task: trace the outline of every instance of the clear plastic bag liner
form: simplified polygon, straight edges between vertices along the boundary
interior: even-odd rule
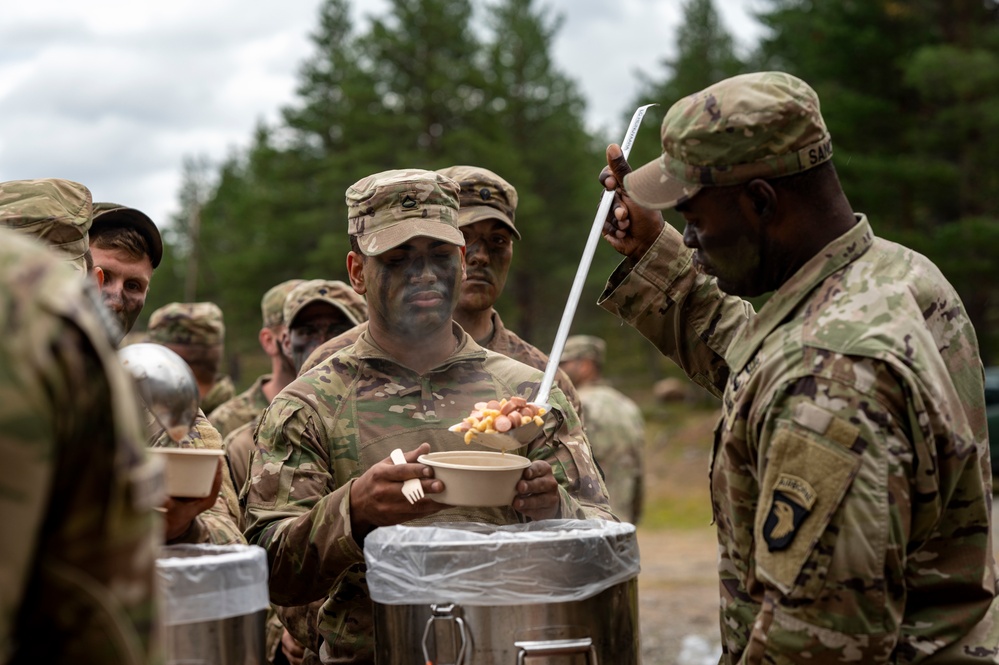
[[[165,625],[170,626],[219,620],[251,614],[267,608],[269,603],[268,578],[268,564],[265,550],[259,546],[241,545],[175,545],[163,547],[156,562],[157,582],[162,600]]]
[[[369,594],[375,602],[390,605],[417,605],[453,603],[469,606],[491,606],[581,601],[638,575],[641,566],[634,525],[600,520],[544,520],[531,523],[499,526],[476,523],[453,523],[437,526],[410,527],[405,525],[377,528],[366,537],[364,546]]]

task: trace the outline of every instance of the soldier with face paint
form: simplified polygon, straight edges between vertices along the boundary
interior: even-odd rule
[[[999,596],[990,529],[991,493],[982,368],[975,332],[957,293],[928,258],[876,236],[866,216],[854,212],[832,167],[832,145],[815,91],[800,79],[781,72],[762,72],[729,78],[675,103],[662,122],[662,157],[632,172],[617,145],[610,146],[602,183],[618,194],[604,237],[627,258],[609,280],[600,304],[639,330],[697,382],[723,399],[722,417],[715,433],[710,480],[714,518],[718,528],[723,663],[995,663],[999,647]],[[683,235],[664,223],[658,209],[675,208],[686,221]],[[740,297],[774,292],[758,313]]]
[[[464,271],[464,239],[457,226],[458,184],[441,174],[413,169],[379,173],[356,182],[346,193],[351,250],[346,263],[353,289],[367,298],[369,319],[355,341],[289,385],[268,408],[257,430],[258,449],[247,488],[246,537],[269,551],[271,599],[285,605],[301,605],[327,595],[319,620],[320,643],[317,647],[324,662],[369,663],[373,660],[371,601],[366,591],[363,540],[375,526],[457,520],[504,524],[543,518],[612,518],[604,489],[576,413],[556,386],[551,393],[552,416],[534,441],[514,451],[533,460],[519,482],[513,504],[498,508],[451,507],[432,500],[444,487],[431,470],[415,460],[431,450],[468,449],[446,429],[468,415],[476,402],[534,393],[544,373],[481,347],[452,320]],[[420,478],[426,497],[410,505],[401,492],[403,481]],[[388,455],[394,447],[404,450],[408,464],[394,465]]]

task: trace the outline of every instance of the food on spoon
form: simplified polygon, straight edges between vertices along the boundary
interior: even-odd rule
[[[476,433],[506,433],[515,428],[532,422],[539,426],[543,426],[544,422],[542,418],[545,412],[544,408],[527,402],[524,398],[515,396],[508,399],[494,400],[476,403],[470,415],[449,429],[456,432],[464,433],[464,442],[469,445]]]

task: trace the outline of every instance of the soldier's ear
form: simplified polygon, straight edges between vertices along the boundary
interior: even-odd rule
[[[352,286],[357,294],[364,295],[366,292],[366,287],[363,269],[364,257],[350,250],[347,255],[347,266],[348,276]]]

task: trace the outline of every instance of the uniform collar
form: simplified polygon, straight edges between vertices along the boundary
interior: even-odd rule
[[[445,370],[456,362],[472,359],[480,359],[485,357],[486,351],[480,346],[456,323],[452,321],[452,330],[458,341],[457,346],[448,358],[438,366],[429,370],[429,373]],[[353,346],[353,354],[360,360],[379,360],[389,362],[400,367],[404,367],[392,356],[378,346],[371,336],[366,324],[358,339]]]
[[[781,286],[740,332],[732,343],[727,361],[732,375],[741,371],[766,339],[799,305],[812,291],[828,277],[864,254],[873,243],[874,236],[866,216],[858,213],[856,223],[852,228],[830,243],[805,264],[787,281]]]

